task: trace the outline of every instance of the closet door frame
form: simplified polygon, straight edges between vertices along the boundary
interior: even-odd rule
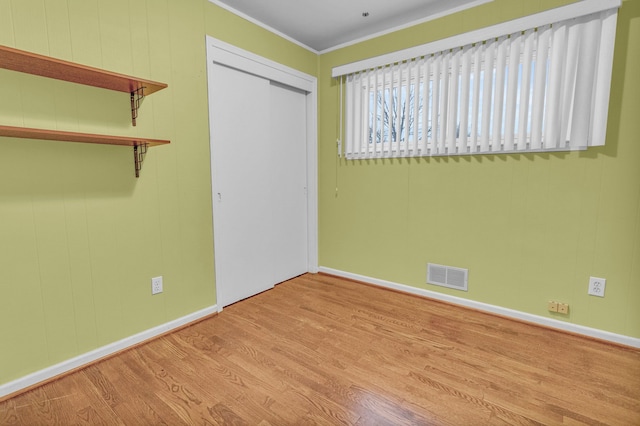
[[[306,106],[306,115],[307,189],[308,193],[307,200],[307,259],[308,273],[318,273],[318,223],[317,132],[317,78],[284,65],[239,48],[210,36],[206,36],[206,41],[208,84],[210,87],[213,78],[211,65],[215,63],[223,65],[290,86],[305,92]],[[210,115],[210,142],[214,132],[211,126],[213,121]],[[211,91],[208,89],[209,105],[212,106]],[[222,311],[222,306],[218,302],[218,311]],[[212,210],[215,205],[212,192]],[[209,162],[213,167],[213,158]],[[214,172],[212,172],[212,189]],[[209,107],[209,115],[213,109]]]

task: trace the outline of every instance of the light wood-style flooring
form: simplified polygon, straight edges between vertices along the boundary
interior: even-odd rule
[[[626,348],[404,294],[397,293],[325,275],[305,275],[279,285],[271,290],[226,308],[220,314],[130,350],[0,403],[0,425],[102,424],[107,425],[185,424],[280,425],[495,425],[507,424],[590,425],[640,425],[640,350]]]

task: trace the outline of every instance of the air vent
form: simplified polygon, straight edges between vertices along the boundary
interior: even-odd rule
[[[454,267],[428,263],[427,266],[427,283],[459,290],[467,291],[468,281],[468,269]]]

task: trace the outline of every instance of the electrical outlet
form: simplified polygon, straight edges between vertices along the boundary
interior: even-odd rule
[[[163,278],[164,277],[160,276],[159,277],[155,277],[151,279],[152,291],[152,295],[158,294],[163,292]]]
[[[569,310],[569,306],[568,304],[559,302],[557,305],[557,312],[561,314],[568,314]]]
[[[604,297],[606,283],[606,279],[602,278],[594,277],[590,277],[589,283],[588,294],[600,297]]]
[[[548,311],[552,312],[556,312],[562,314],[568,314],[569,310],[569,304],[553,301],[548,301]]]

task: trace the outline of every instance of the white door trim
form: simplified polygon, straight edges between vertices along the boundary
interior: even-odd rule
[[[306,93],[307,129],[307,210],[308,272],[318,273],[318,201],[317,154],[317,78],[232,45],[207,35],[206,39],[208,86],[211,86],[212,77],[212,68],[209,64],[217,63],[246,72],[299,89]],[[210,127],[210,142],[213,134],[211,111],[212,100],[210,90],[208,90],[209,101]],[[212,208],[215,206],[212,192]],[[222,305],[218,303],[218,309],[222,311]],[[214,174],[212,169],[212,188]],[[209,162],[213,166],[213,158]],[[217,285],[216,294],[218,299]]]

